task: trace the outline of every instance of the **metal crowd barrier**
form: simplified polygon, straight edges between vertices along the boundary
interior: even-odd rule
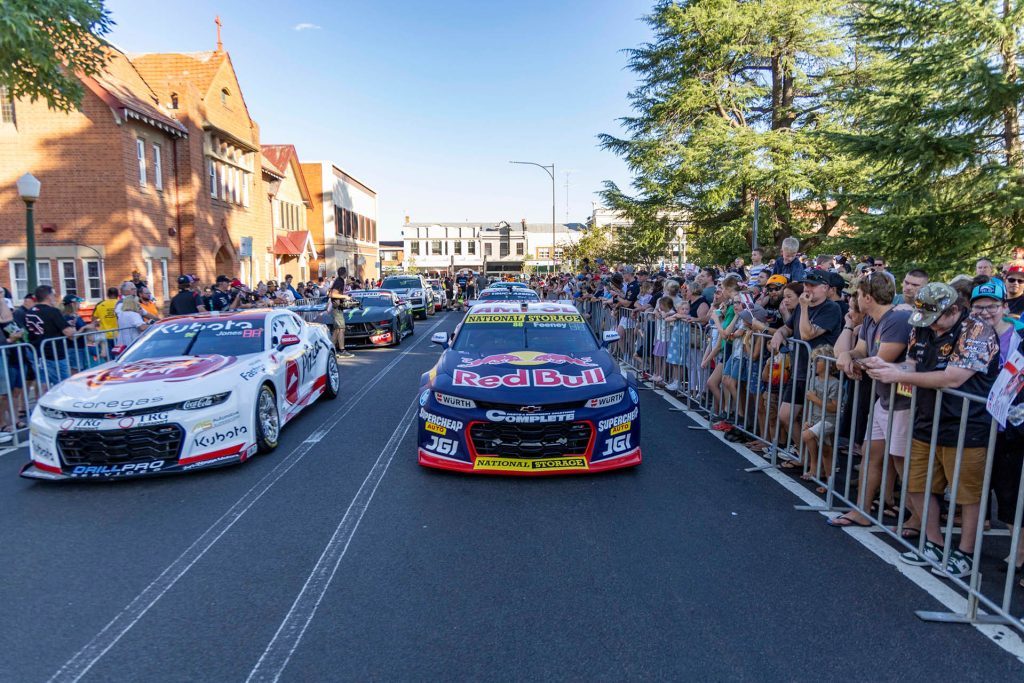
[[[820,355],[812,358],[809,344],[789,338],[777,351],[770,348],[771,334],[751,332],[725,346],[711,324],[659,320],[651,311],[620,313],[600,302],[583,301],[578,305],[596,334],[619,327],[622,339],[611,350],[619,361],[635,370],[648,388],[667,390],[684,400],[687,410],[706,416],[710,422],[724,422],[743,436],[747,446],[763,453],[766,464],[746,470],[751,472],[782,468],[793,470],[824,500],[821,505],[795,507],[813,511],[857,512],[870,522],[870,531],[885,534],[900,550],[917,552],[924,564],[965,592],[968,606],[963,614],[928,611],[917,612],[922,619],[949,622],[1006,624],[1024,632],[1024,621],[1012,611],[1024,612],[1021,603],[1012,603],[1018,577],[1014,562],[1020,545],[1024,498],[1024,473],[1019,482],[1014,520],[1009,529],[985,529],[990,516],[989,495],[998,432],[995,420],[990,420],[981,500],[973,547],[974,571],[966,580],[950,576],[945,567],[953,548],[967,424],[967,407],[973,403],[985,404],[986,398],[946,389],[938,391],[929,449],[926,491],[931,491],[938,448],[939,405],[946,400],[962,401],[954,471],[945,493],[950,505],[942,534],[943,556],[936,562],[923,557],[929,517],[935,514],[929,504],[917,515],[920,531],[916,540],[904,538],[909,502],[908,486],[914,415],[919,401],[916,387],[910,394],[910,426],[904,443],[894,443],[895,411],[888,411],[880,452],[870,446],[877,401],[875,382],[866,376],[855,381],[836,369],[836,358]],[[1004,581],[985,582],[981,572],[986,545],[1001,544],[1008,537],[1009,567]],[[834,411],[821,410],[809,397],[808,381],[794,373],[817,374],[819,360],[822,364],[821,376],[814,381],[823,403],[835,391]],[[668,351],[663,358],[653,342],[668,338]],[[888,405],[895,405],[896,387],[889,387]],[[813,406],[814,425],[803,419]],[[895,497],[895,481],[900,481],[898,502]]]

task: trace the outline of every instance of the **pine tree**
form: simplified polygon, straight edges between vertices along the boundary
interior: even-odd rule
[[[835,136],[846,152],[862,158],[874,168],[869,183],[861,192],[846,191],[845,201],[861,210],[849,218],[859,229],[845,245],[861,253],[877,253],[895,264],[923,266],[941,275],[969,268],[979,256],[1004,258],[1012,246],[1024,243],[1024,169],[1020,133],[1021,99],[1024,89],[1019,71],[1024,31],[1024,2],[1016,0],[870,0],[856,3],[851,23],[862,58],[861,82],[850,82],[840,96],[856,121],[854,132]]]
[[[828,235],[849,208],[834,201],[841,188],[860,188],[863,181],[860,164],[842,155],[832,138],[822,133],[835,130],[843,122],[829,108],[829,96],[837,84],[852,76],[850,51],[845,49],[841,23],[836,20],[839,0],[684,0],[658,3],[646,19],[655,34],[652,42],[630,51],[629,67],[640,76],[641,84],[629,95],[634,114],[622,120],[628,137],[601,136],[601,145],[624,158],[634,174],[634,196],[628,198],[613,184],[606,185],[605,199],[610,202],[625,198],[647,208],[684,211],[688,216],[696,248],[712,260],[727,261],[749,248],[754,197],[760,197],[761,242],[770,244],[794,234],[817,241]]]

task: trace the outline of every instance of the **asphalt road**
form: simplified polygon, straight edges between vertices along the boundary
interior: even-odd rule
[[[453,330],[457,313],[418,323],[415,336],[396,349],[365,351],[343,364],[342,393],[335,401],[321,402],[285,429],[279,450],[240,466],[189,475],[122,482],[53,484],[18,479],[23,452],[0,456],[0,615],[0,680],[234,681],[255,680],[620,680],[632,679],[814,681],[1021,680],[1024,666],[971,627],[925,624],[912,610],[941,608],[938,603],[818,515],[793,511],[793,496],[766,477],[742,472],[747,463],[708,434],[687,429],[688,421],[651,392],[642,392],[644,464],[635,470],[594,476],[534,479],[461,476],[424,470],[415,463],[414,429],[406,430],[420,375],[440,353],[427,339],[432,328]]]

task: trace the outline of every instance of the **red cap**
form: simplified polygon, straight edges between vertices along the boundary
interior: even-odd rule
[[[1014,264],[1009,266],[1006,272],[1007,274],[1016,273],[1024,274],[1024,264]]]
[[[236,278],[231,281],[230,286],[235,287],[241,287],[244,285],[243,284],[240,280]]]

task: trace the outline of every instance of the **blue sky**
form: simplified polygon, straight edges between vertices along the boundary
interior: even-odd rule
[[[596,147],[596,134],[619,131],[616,119],[628,113],[627,94],[636,82],[622,50],[644,42],[650,33],[639,19],[649,10],[652,0],[522,0],[514,3],[455,0],[423,1],[254,3],[241,0],[221,0],[216,3],[180,0],[172,5],[124,0],[107,0],[116,24],[110,40],[127,52],[201,51],[216,47],[214,15],[221,14],[225,47],[231,55],[251,114],[260,125],[263,143],[294,143],[303,161],[331,160],[378,191],[380,239],[398,239],[404,214],[414,220],[550,220],[550,180],[541,169],[509,165],[511,159],[557,164],[557,220],[583,221],[605,178],[627,185],[629,172],[617,157]],[[570,170],[568,206],[566,202],[566,170]]]

